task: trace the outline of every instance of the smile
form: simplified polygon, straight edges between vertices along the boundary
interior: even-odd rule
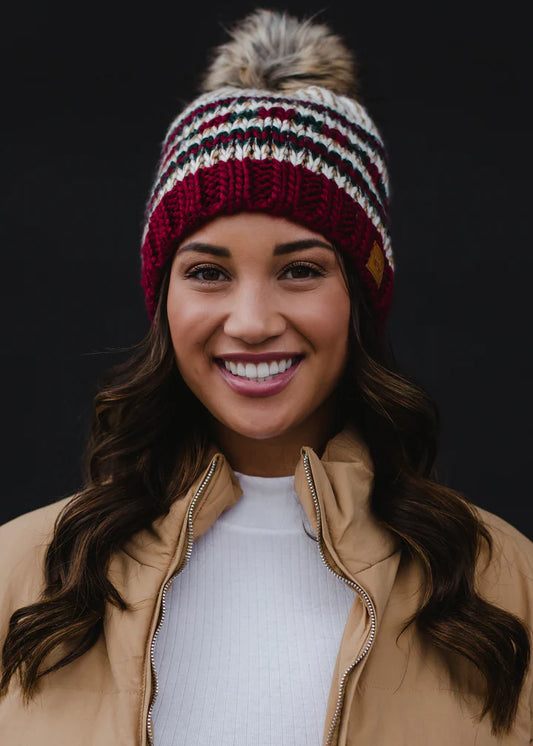
[[[215,360],[217,367],[226,383],[236,392],[242,395],[254,397],[264,397],[276,394],[283,390],[294,376],[299,368],[303,360],[303,356],[296,356],[276,360],[254,363],[243,361],[230,361],[219,358]]]

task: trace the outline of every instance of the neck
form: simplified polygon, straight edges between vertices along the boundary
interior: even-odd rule
[[[235,471],[251,476],[276,477],[293,475],[300,457],[301,446],[308,446],[321,455],[329,439],[343,427],[337,409],[327,405],[315,413],[312,417],[288,431],[274,437],[263,439],[251,438],[229,429],[217,421],[212,421],[212,428],[215,439],[232,467]]]

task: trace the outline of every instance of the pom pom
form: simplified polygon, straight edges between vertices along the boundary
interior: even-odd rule
[[[281,12],[259,9],[246,16],[228,31],[231,40],[213,50],[211,63],[203,78],[201,90],[205,93],[226,86],[241,88],[255,88],[287,93],[311,85],[321,86],[339,94],[355,98],[358,92],[358,82],[354,57],[340,37],[334,34],[327,25],[314,23],[312,19],[301,20]]]

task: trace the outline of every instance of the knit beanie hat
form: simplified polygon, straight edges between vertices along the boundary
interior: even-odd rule
[[[155,180],[147,207],[142,242],[142,285],[150,318],[154,317],[162,276],[182,240],[214,217],[248,211],[284,217],[323,235],[343,254],[352,257],[379,329],[383,328],[392,300],[394,262],[390,243],[388,209],[389,189],[385,149],[378,130],[363,106],[355,98],[358,86],[352,54],[328,26],[271,11],[259,10],[250,14],[230,31],[231,40],[216,49],[202,84],[202,94],[173,120],[166,135]]]

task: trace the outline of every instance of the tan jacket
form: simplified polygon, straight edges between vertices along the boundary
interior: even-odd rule
[[[368,450],[354,430],[345,430],[330,441],[321,460],[311,448],[304,447],[295,474],[295,488],[318,539],[317,548],[324,562],[356,591],[337,656],[325,717],[323,746],[482,746],[486,745],[525,746],[532,743],[532,672],[530,668],[513,731],[501,741],[491,736],[489,719],[477,720],[480,707],[476,692],[480,682],[465,669],[463,681],[453,678],[445,656],[423,641],[413,624],[397,639],[404,623],[420,602],[423,583],[421,568],[398,549],[392,535],[375,521],[368,507],[374,474]],[[165,583],[186,565],[195,542],[214,524],[220,514],[238,501],[242,493],[228,462],[213,450],[205,473],[184,498],[175,501],[168,515],[156,520],[152,527],[135,535],[111,561],[110,576],[123,597],[133,606],[126,612],[108,607],[102,635],[95,646],[72,664],[44,678],[39,694],[26,709],[22,704],[17,685],[12,683],[7,697],[0,702],[0,744],[12,746],[144,746],[150,743],[149,712],[154,690],[150,648],[160,620]],[[42,587],[42,559],[57,515],[68,499],[19,517],[0,528],[0,641],[4,639],[10,614],[17,608],[36,600]],[[496,550],[491,565],[479,562],[478,587],[486,598],[519,615],[530,624],[533,617],[533,543],[504,521],[482,510],[478,511],[493,535]]]

